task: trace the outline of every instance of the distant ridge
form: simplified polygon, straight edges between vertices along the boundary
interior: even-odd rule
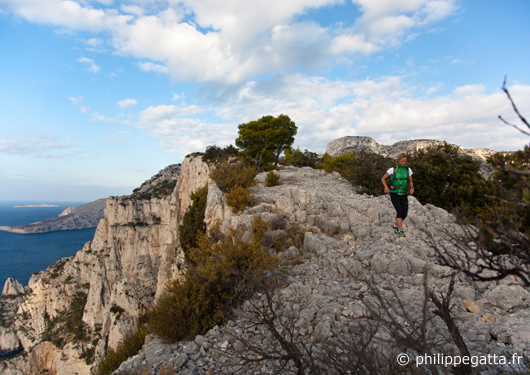
[[[358,152],[362,150],[383,155],[388,157],[395,158],[401,153],[405,153],[412,152],[432,146],[441,145],[445,143],[441,141],[428,139],[408,140],[400,141],[388,146],[380,144],[370,137],[364,136],[346,136],[330,142],[326,148],[326,152],[333,157],[349,152]],[[481,172],[485,177],[489,178],[493,175],[493,170],[491,166],[484,164],[488,158],[497,152],[486,148],[468,149],[464,149],[462,146],[454,145],[460,148],[462,152],[469,155],[478,160],[482,163]]]
[[[24,226],[0,226],[0,231],[4,231],[21,234],[43,233],[52,231],[63,230],[82,229],[96,227],[99,221],[104,215],[104,211],[106,203],[106,197],[92,202],[78,206],[73,206],[69,207],[62,212],[59,217],[43,221],[37,222]]]

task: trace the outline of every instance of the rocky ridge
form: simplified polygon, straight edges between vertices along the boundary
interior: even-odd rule
[[[372,278],[372,285],[386,298],[392,299],[392,290],[396,291],[411,317],[418,318],[422,310],[424,276],[428,276],[428,287],[437,292],[447,291],[451,269],[438,265],[429,244],[429,237],[437,243],[444,243],[447,235],[464,236],[463,228],[455,222],[454,217],[444,210],[428,204],[423,206],[411,196],[409,217],[405,222],[406,239],[395,236],[391,227],[394,212],[388,196],[375,197],[357,194],[348,182],[336,173],[328,174],[321,170],[288,167],[278,172],[283,185],[270,188],[264,186],[265,174],[257,175],[258,186],[252,190],[258,198],[258,204],[239,215],[229,214],[223,196],[214,184],[210,181],[207,212],[212,223],[214,218],[220,219],[224,226],[238,226],[250,230],[252,216],[259,215],[266,220],[273,221],[283,218],[307,229],[302,248],[291,247],[277,256],[287,261],[282,271],[287,274],[284,286],[276,290],[274,299],[278,315],[295,314],[295,338],[302,343],[315,346],[315,353],[326,343],[356,333],[361,320],[368,321],[369,314],[360,298],[370,291],[364,280]],[[163,369],[179,375],[233,373],[237,367],[239,374],[272,373],[280,367],[277,361],[269,360],[254,366],[236,367],[241,361],[234,353],[253,343],[262,347],[278,345],[263,328],[252,321],[253,306],[263,306],[265,296],[259,294],[236,311],[236,316],[223,327],[216,327],[192,341],[166,343],[154,337],[148,337],[141,353],[123,363],[115,375],[148,369],[156,374]],[[530,348],[530,293],[513,278],[497,282],[474,282],[460,275],[456,279],[453,303],[453,314],[472,355],[511,354],[527,355]],[[430,324],[435,331],[447,332],[441,320],[434,319]],[[444,348],[447,353],[459,354],[455,346],[447,341]],[[478,369],[484,374],[497,374],[499,370],[483,366]],[[339,226],[339,235],[329,236],[325,229]],[[295,370],[292,365],[284,370]]]
[[[326,148],[326,153],[334,157],[347,152],[357,152],[362,150],[380,154],[393,158],[396,158],[398,154],[417,151],[421,149],[444,144],[444,142],[435,140],[425,139],[399,141],[391,145],[383,145],[376,142],[373,138],[364,136],[347,136],[337,139],[329,143]],[[483,148],[471,149],[464,149],[463,147],[456,145],[465,153],[481,160],[484,162],[487,158],[495,153],[495,151]]]
[[[329,143],[326,148],[326,152],[333,157],[349,152],[358,152],[362,150],[383,155],[391,158],[395,158],[401,153],[407,153],[430,147],[444,144],[444,142],[426,139],[400,141],[390,145],[383,145],[376,142],[373,138],[364,136],[346,136],[337,139]],[[484,164],[488,158],[497,152],[489,149],[480,148],[472,149],[465,149],[461,146],[455,145],[461,149],[462,153],[469,155],[481,162],[481,172],[485,177],[490,178],[493,174],[493,170],[491,166]]]
[[[25,226],[0,226],[0,230],[20,234],[43,233],[52,231],[63,230],[82,229],[96,227],[99,221],[103,216],[106,203],[106,199],[100,199],[89,203],[78,206],[72,206],[67,208],[56,218],[33,223]]]

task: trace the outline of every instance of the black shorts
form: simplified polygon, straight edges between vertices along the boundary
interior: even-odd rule
[[[408,212],[408,198],[407,194],[401,195],[394,193],[390,193],[391,202],[396,210],[397,213],[396,218],[400,218],[404,220],[407,216]]]

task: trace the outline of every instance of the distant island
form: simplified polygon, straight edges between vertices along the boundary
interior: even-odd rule
[[[30,205],[20,205],[14,206],[15,208],[22,207],[58,207],[58,205],[54,205],[40,204],[32,204]]]
[[[22,226],[15,225],[11,226],[0,226],[0,231],[4,231],[21,234],[42,233],[59,230],[63,230],[82,229],[96,227],[100,219],[103,217],[106,204],[106,197],[89,203],[78,206],[72,206],[65,209],[58,217]],[[16,207],[58,207],[58,206],[42,204],[35,204],[37,205],[15,206]]]

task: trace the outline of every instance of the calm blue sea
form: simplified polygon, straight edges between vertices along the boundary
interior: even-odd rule
[[[59,259],[73,255],[82,248],[84,244],[94,237],[95,228],[77,230],[57,231],[39,234],[17,234],[0,231],[0,294],[7,277],[13,277],[26,286],[33,273],[45,269]],[[35,222],[50,219],[58,216],[65,208],[82,204],[88,202],[60,202],[40,201],[36,202],[20,201],[0,201],[0,226],[11,225],[25,225]],[[14,205],[41,204],[58,205],[58,207],[23,207],[15,208]]]

